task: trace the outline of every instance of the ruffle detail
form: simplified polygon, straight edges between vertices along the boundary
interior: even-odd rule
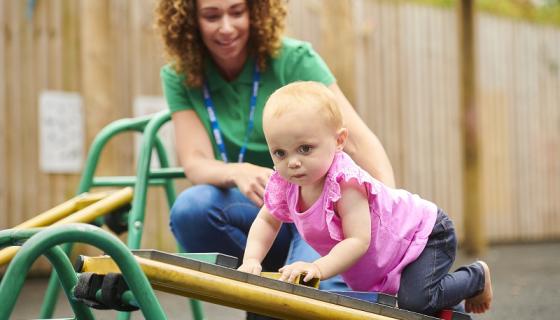
[[[266,186],[264,196],[264,202],[268,210],[276,217],[280,220],[284,222],[293,222],[290,216],[289,208],[287,200],[287,196],[289,188],[289,183],[280,176],[278,172],[274,172],[270,178]]]
[[[342,226],[340,218],[334,211],[335,204],[341,197],[341,191],[340,182],[348,182],[355,178],[361,186],[365,184],[371,211],[372,201],[380,191],[380,187],[376,181],[368,174],[355,164],[346,154],[341,153],[336,156],[340,157],[336,162],[335,167],[330,170],[326,181],[328,185],[326,189],[326,194],[324,206],[325,215],[328,230],[331,238],[337,241],[342,241],[344,237]]]

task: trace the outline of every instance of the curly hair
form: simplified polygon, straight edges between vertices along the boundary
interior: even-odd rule
[[[197,13],[196,0],[160,0],[155,10],[155,23],[162,37],[166,54],[176,72],[185,75],[185,83],[192,87],[201,87],[203,80],[203,55],[207,49],[202,41],[197,20]],[[285,28],[286,6],[285,0],[246,0],[249,9],[250,21],[250,29],[249,48],[255,53],[260,70],[265,70],[268,58],[277,56],[281,46],[281,37]]]

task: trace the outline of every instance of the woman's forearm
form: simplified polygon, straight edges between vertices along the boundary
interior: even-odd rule
[[[354,139],[350,138],[344,150],[345,150],[356,163],[378,180],[382,182],[386,185],[394,188],[396,185],[392,166],[384,149],[378,138],[368,130],[370,132],[354,132]],[[355,136],[360,134],[363,136]]]
[[[182,165],[185,171],[185,174],[189,180],[194,184],[210,184],[219,187],[226,188],[235,186],[233,177],[233,173],[239,170],[239,163],[227,163],[217,160],[204,158],[196,159],[197,158],[184,161]]]

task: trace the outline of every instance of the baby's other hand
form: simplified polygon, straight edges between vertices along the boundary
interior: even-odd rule
[[[316,264],[300,261],[291,264],[283,267],[278,270],[282,273],[279,279],[281,281],[285,281],[291,283],[295,283],[297,276],[301,274],[305,274],[303,281],[307,282],[313,279],[313,278],[317,278],[321,279],[321,273],[319,269]]]
[[[256,260],[252,259],[248,259],[248,260],[243,261],[243,264],[237,269],[240,271],[256,275],[260,275],[262,268],[261,263]]]

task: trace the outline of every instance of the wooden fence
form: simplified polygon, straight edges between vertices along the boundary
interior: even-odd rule
[[[461,239],[463,235],[462,188],[462,142],[460,135],[458,28],[457,13],[452,10],[413,5],[394,1],[356,0],[307,0],[289,2],[288,34],[311,42],[332,68],[342,87],[366,122],[381,139],[391,159],[399,185],[436,202],[454,217]],[[89,87],[84,81],[84,72],[94,72],[83,63],[96,53],[108,63],[103,70],[111,75],[103,101],[85,101],[86,148],[103,126],[116,119],[132,116],[134,99],[139,96],[161,96],[159,69],[164,62],[160,43],[152,28],[153,1],[90,1],[60,0],[38,1],[32,17],[26,15],[26,1],[0,0],[0,181],[0,230],[13,226],[73,196],[79,179],[77,174],[48,174],[41,171],[38,162],[38,97],[43,90],[58,90],[82,93]],[[560,238],[560,30],[487,15],[479,14],[477,18],[477,71],[482,173],[482,203],[488,237],[492,242]],[[171,250],[175,247],[168,228],[168,211],[159,189],[150,192],[143,246]],[[135,170],[132,135],[116,139],[104,153],[99,172],[103,174],[131,174]],[[111,46],[103,52],[96,52],[95,40],[83,35],[84,13],[91,5],[105,5]]]

